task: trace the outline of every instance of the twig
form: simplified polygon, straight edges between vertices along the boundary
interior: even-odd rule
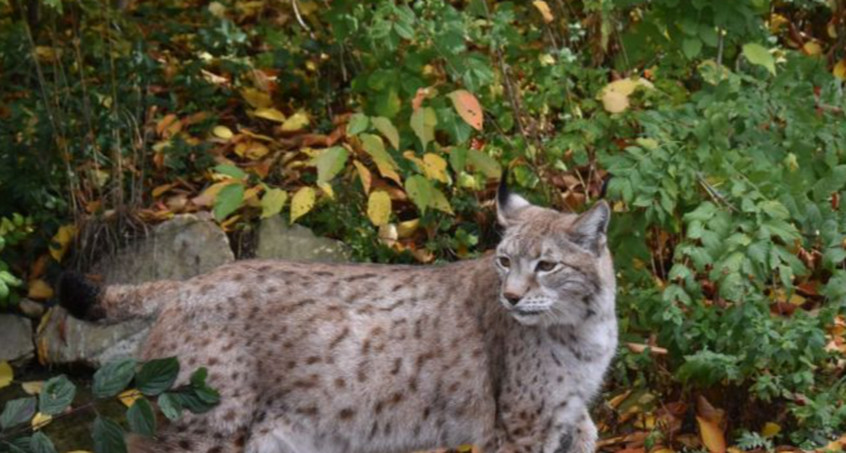
[[[697,180],[700,184],[714,201],[727,207],[734,212],[738,211],[736,207],[730,202],[711,185],[707,182],[701,174],[697,174]]]
[[[296,18],[298,22],[309,34],[311,38],[315,38],[314,34],[310,28],[303,19],[299,10],[298,0],[291,0],[291,2]]]

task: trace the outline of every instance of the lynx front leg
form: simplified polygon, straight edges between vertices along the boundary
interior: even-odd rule
[[[586,409],[581,419],[574,429],[572,445],[570,449],[570,453],[593,453],[595,450],[598,433],[595,425]]]

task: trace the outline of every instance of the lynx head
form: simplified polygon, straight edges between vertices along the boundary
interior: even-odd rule
[[[506,230],[497,250],[495,264],[501,278],[500,303],[519,323],[526,325],[576,325],[583,322],[604,308],[602,294],[613,294],[614,288],[613,266],[606,244],[606,231],[610,216],[610,210],[606,202],[600,201],[582,215],[569,214],[533,205],[523,198],[508,191],[504,176],[497,195],[497,218]],[[613,295],[611,301],[613,311]]]

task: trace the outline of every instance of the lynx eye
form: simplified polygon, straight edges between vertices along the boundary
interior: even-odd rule
[[[537,263],[536,267],[536,271],[544,272],[548,272],[552,270],[557,266],[557,262],[547,261],[541,261]]]
[[[500,256],[498,259],[499,264],[503,267],[505,268],[509,268],[511,266],[511,262],[509,258],[504,256]]]

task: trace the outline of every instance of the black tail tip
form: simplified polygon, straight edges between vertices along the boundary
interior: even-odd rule
[[[97,285],[91,282],[83,275],[77,272],[67,271],[60,276],[58,288],[59,296],[59,304],[69,312],[75,318],[86,320],[97,320],[102,318],[103,316],[98,306],[98,299],[102,289]]]

